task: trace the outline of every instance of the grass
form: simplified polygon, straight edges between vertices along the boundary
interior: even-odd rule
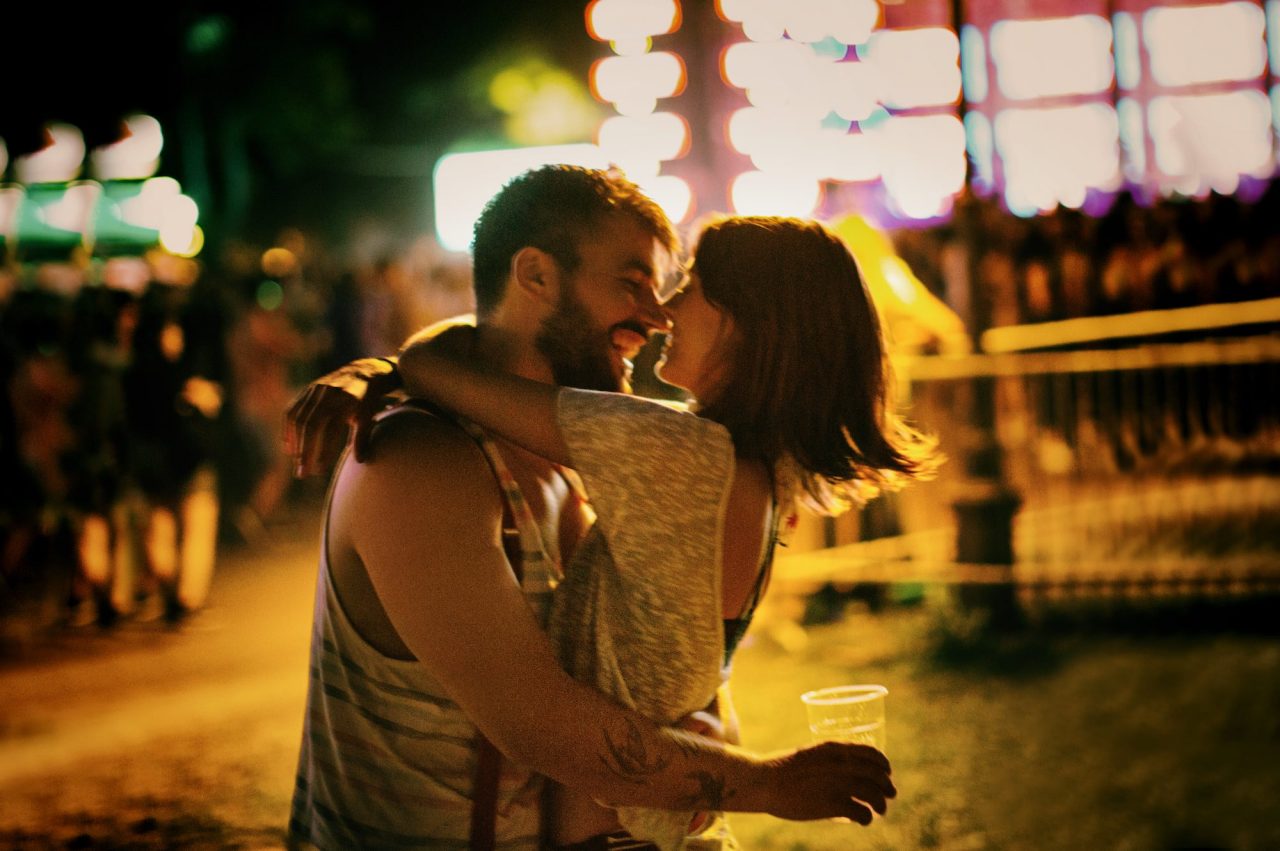
[[[1015,636],[993,637],[981,631],[947,602],[930,596],[920,608],[893,608],[874,616],[854,610],[843,622],[809,628],[806,646],[787,651],[764,635],[753,636],[737,658],[732,682],[746,746],[766,751],[803,745],[808,735],[799,693],[812,688],[848,682],[877,682],[888,686],[888,750],[899,792],[887,815],[868,828],[830,823],[794,824],[763,816],[733,815],[734,829],[745,849],[1153,849],[1223,848],[1239,851],[1280,848],[1280,643],[1273,630],[1235,630],[1221,617],[1212,630],[1147,615],[1141,622],[1162,627],[1126,631],[1120,612],[1037,625]]]

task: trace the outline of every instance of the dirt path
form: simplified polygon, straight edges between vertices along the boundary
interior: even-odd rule
[[[128,623],[106,635],[93,628],[65,633],[28,659],[0,666],[0,843],[0,848],[281,848],[302,715],[316,543],[314,520],[282,527],[258,550],[228,553],[222,558],[209,607],[175,631],[154,623]]]

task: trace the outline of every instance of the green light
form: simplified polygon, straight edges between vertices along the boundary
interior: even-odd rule
[[[263,310],[273,311],[279,308],[283,301],[284,295],[282,286],[277,281],[270,279],[265,279],[259,285],[256,292],[256,301]]]
[[[217,49],[227,37],[230,27],[226,17],[219,15],[210,15],[193,24],[187,34],[187,50],[192,54],[198,55],[210,53]]]
[[[814,52],[818,56],[832,59],[836,61],[840,61],[844,59],[848,51],[848,46],[842,42],[830,36],[821,41],[811,44],[811,48]]]

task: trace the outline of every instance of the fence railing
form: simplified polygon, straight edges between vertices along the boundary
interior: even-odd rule
[[[1246,337],[1053,352],[1007,352],[956,357],[904,357],[896,367],[914,422],[937,437],[951,459],[936,482],[915,485],[889,500],[897,535],[869,540],[855,528],[827,538],[834,546],[779,555],[775,586],[781,595],[804,593],[826,583],[847,586],[865,582],[1016,583],[1023,599],[1089,595],[1245,594],[1280,589],[1280,335],[1262,334]],[[1013,566],[958,564],[955,557],[954,501],[991,483],[966,480],[961,459],[980,439],[964,415],[978,380],[994,384],[994,437],[1000,446],[1004,481],[1022,500],[1013,524]]]

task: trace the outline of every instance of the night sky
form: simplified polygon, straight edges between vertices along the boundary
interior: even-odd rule
[[[122,11],[121,3],[74,9],[57,3],[26,3],[7,16],[7,49],[0,52],[0,133],[12,158],[40,147],[45,121],[64,121],[80,127],[90,147],[117,139],[121,117],[138,110],[159,118],[167,136],[160,172],[178,178],[197,198],[203,192],[212,231],[262,233],[289,223],[341,229],[351,210],[376,208],[411,230],[429,214],[424,199],[433,161],[459,140],[502,145],[500,117],[484,96],[488,78],[506,63],[529,57],[562,67],[582,80],[602,48],[585,33],[582,2],[403,2],[370,4],[340,0],[290,0],[223,7],[198,3],[147,6],[148,11]]]

